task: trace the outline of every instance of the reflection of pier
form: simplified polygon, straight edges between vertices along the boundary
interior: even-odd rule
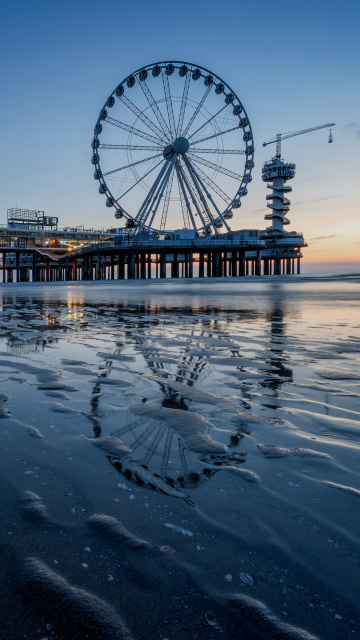
[[[40,336],[25,338],[27,337],[21,338],[12,335],[7,338],[7,352],[12,355],[21,357],[22,356],[31,353],[42,353],[45,349],[46,345],[54,342],[57,343],[58,339],[48,337],[44,338]]]

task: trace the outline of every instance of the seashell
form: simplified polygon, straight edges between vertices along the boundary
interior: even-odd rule
[[[254,579],[248,574],[244,573],[240,573],[240,578],[244,584],[251,585],[251,587],[254,583]]]
[[[215,619],[211,619],[211,612],[209,612],[205,614],[203,619],[203,623],[205,626],[209,626],[216,630],[220,631],[222,629],[221,627]]]
[[[160,551],[165,554],[171,554],[175,553],[175,551],[172,547],[168,545],[165,545],[159,548]]]

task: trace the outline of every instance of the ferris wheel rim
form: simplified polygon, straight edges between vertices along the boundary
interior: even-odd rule
[[[105,102],[101,110],[94,129],[94,136],[92,144],[93,152],[92,162],[95,167],[95,172],[94,176],[100,183],[99,189],[100,193],[107,194],[106,206],[114,206],[116,210],[115,217],[124,217],[127,221],[133,221],[136,230],[137,224],[137,218],[139,214],[132,214],[125,210],[119,202],[120,199],[140,183],[162,163],[164,167],[171,170],[164,170],[167,178],[163,186],[168,188],[171,175],[171,183],[176,172],[177,175],[179,192],[182,205],[184,198],[181,192],[186,192],[185,185],[186,182],[184,172],[181,179],[182,170],[180,159],[186,166],[186,170],[196,184],[204,186],[199,173],[204,178],[199,162],[204,166],[214,169],[218,172],[222,170],[220,165],[216,165],[195,155],[193,150],[191,150],[191,162],[186,156],[189,146],[188,140],[182,135],[183,131],[188,132],[203,106],[200,101],[195,110],[195,117],[190,118],[185,130],[181,131],[183,123],[175,125],[174,116],[172,116],[173,126],[172,126],[170,114],[169,112],[169,123],[165,122],[169,135],[161,128],[153,122],[153,132],[157,130],[160,138],[156,139],[153,135],[146,132],[142,132],[134,127],[127,126],[129,133],[129,137],[141,133],[140,137],[147,139],[151,142],[152,146],[141,145],[133,148],[142,148],[157,151],[153,156],[134,162],[128,164],[131,170],[138,179],[130,188],[120,195],[114,196],[111,190],[103,177],[129,167],[125,166],[109,172],[102,172],[98,155],[98,150],[101,145],[99,140],[99,136],[102,130],[102,121],[113,123],[108,118],[107,108],[114,106],[117,96],[120,100],[119,92],[121,86],[123,90],[121,94],[123,98],[125,83],[131,89],[134,85],[137,76],[139,85],[147,79],[147,72],[156,69],[160,69],[158,75],[165,69],[167,75],[170,75],[177,69],[186,68],[186,73],[178,73],[182,77],[189,75],[189,86],[191,79],[196,80],[201,77],[206,78],[205,73],[211,78],[211,84],[208,88],[208,94],[213,86],[223,85],[221,93],[225,94],[225,97],[232,96],[231,103],[225,101],[225,106],[221,109],[189,136],[189,140],[195,135],[214,118],[229,105],[234,104],[239,107],[238,116],[242,115],[243,119],[239,119],[239,124],[225,131],[221,131],[193,141],[193,145],[211,138],[216,138],[236,129],[242,129],[247,135],[246,141],[250,141],[251,147],[245,144],[246,152],[233,150],[229,151],[222,151],[211,149],[207,149],[195,148],[195,151],[203,153],[209,152],[232,153],[243,153],[246,157],[244,174],[240,175],[228,170],[223,172],[240,180],[240,186],[233,197],[227,197],[230,201],[222,212],[216,207],[217,214],[208,216],[207,222],[201,216],[202,224],[197,226],[192,217],[191,218],[193,228],[199,233],[207,233],[211,232],[211,227],[218,234],[217,227],[225,225],[229,232],[230,228],[226,222],[226,219],[232,217],[232,209],[240,207],[241,203],[241,197],[247,194],[247,186],[251,180],[251,173],[254,166],[254,145],[251,125],[244,105],[228,83],[219,76],[205,67],[189,62],[181,61],[163,60],[165,61],[156,62],[145,65],[128,75],[119,83],[116,86]],[[153,166],[140,178],[135,167],[139,164],[152,160],[156,160],[161,159]],[[164,145],[167,141],[172,148],[173,156],[169,167],[165,153]],[[149,120],[144,113],[151,105],[149,104],[144,111],[138,110],[142,117],[137,114],[136,123],[140,118],[147,125]],[[147,231],[159,233],[162,230],[152,226],[154,215],[153,215],[150,222],[147,226]],[[187,149],[176,152],[175,147],[181,147],[181,145],[187,145]],[[104,145],[104,148],[119,148],[123,145]],[[171,73],[167,74],[167,70],[169,66],[173,67]],[[141,73],[146,73],[144,80],[139,77]],[[205,186],[205,193],[211,200],[211,197]],[[194,73],[199,71],[201,73],[194,79]],[[143,229],[146,223],[137,228]],[[181,181],[183,185],[182,190],[180,187]],[[161,199],[164,192],[162,188]],[[166,75],[162,73],[163,79]],[[210,185],[215,190],[214,186],[209,183]],[[188,189],[190,195],[192,190]],[[199,189],[200,197],[202,191]],[[174,141],[174,134],[177,135]],[[133,85],[128,83],[133,81]],[[226,93],[225,88],[230,93]],[[170,102],[172,97],[170,92]],[[241,122],[246,122],[242,126]],[[164,92],[166,93],[164,83]],[[245,126],[248,130],[245,132]],[[232,114],[235,115],[234,109]],[[222,191],[219,186],[219,191]]]

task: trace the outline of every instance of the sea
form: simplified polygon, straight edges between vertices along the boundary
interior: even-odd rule
[[[307,640],[360,639],[359,591],[360,581],[360,272],[352,272],[254,278],[4,284],[0,292],[0,387],[1,489],[0,528],[1,571],[0,588],[1,638],[8,640],[121,640],[246,639]]]

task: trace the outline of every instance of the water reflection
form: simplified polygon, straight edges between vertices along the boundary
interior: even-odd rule
[[[58,343],[58,339],[51,337],[40,337],[20,338],[17,336],[11,335],[7,337],[6,343],[6,347],[7,353],[16,356],[20,356],[27,355],[32,353],[36,354],[44,352],[46,346]]]
[[[90,420],[94,440],[110,437],[126,444],[131,453],[120,458],[105,451],[112,466],[130,481],[188,500],[185,490],[193,489],[224,469],[234,472],[246,466],[246,439],[252,428],[252,410],[261,389],[266,389],[268,398],[277,398],[284,381],[292,381],[292,371],[288,364],[286,319],[290,312],[282,303],[281,295],[277,295],[271,311],[265,306],[238,305],[234,310],[213,304],[202,304],[198,296],[195,309],[191,304],[166,306],[147,299],[141,304],[111,299],[100,302],[68,291],[63,300],[32,297],[3,296],[2,323],[8,330],[12,323],[18,333],[22,326],[38,334],[28,339],[11,334],[6,341],[8,353],[17,356],[43,352],[46,346],[65,338],[74,345],[86,342],[91,359],[101,357],[89,395],[87,411],[77,411]],[[105,418],[111,396],[119,397],[126,409],[124,424],[108,434]],[[221,424],[222,412],[231,426],[218,444],[213,432],[216,425]],[[133,405],[156,407],[162,412],[154,418],[146,413],[139,417],[132,410]],[[194,415],[198,420],[190,436],[184,438],[178,419],[185,425]],[[121,384],[121,373],[126,373],[132,385],[127,401]],[[150,395],[136,390],[145,379]],[[274,407],[263,396],[262,406]],[[201,422],[205,417],[206,423],[206,441]],[[214,424],[210,414],[214,412],[218,414]],[[239,419],[230,423],[233,415]]]

